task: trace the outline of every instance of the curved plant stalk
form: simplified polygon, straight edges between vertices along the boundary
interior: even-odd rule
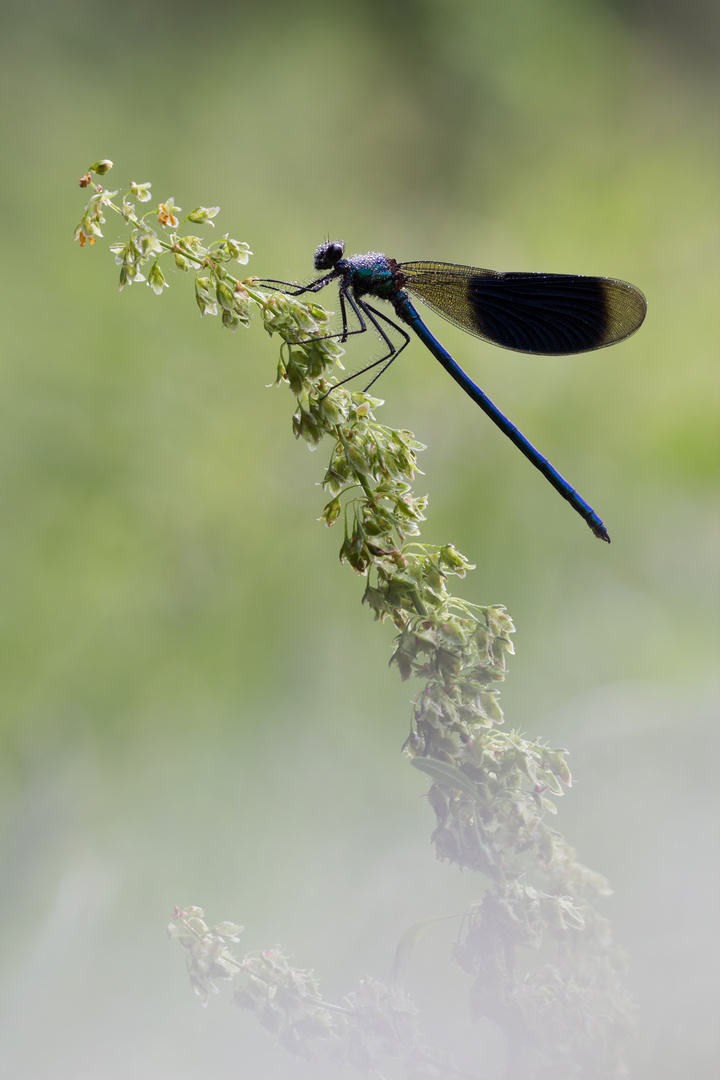
[[[430,781],[427,797],[437,820],[432,837],[438,858],[484,875],[484,892],[462,919],[452,958],[470,978],[470,1011],[498,1023],[509,1039],[506,1080],[611,1080],[626,1075],[622,1057],[632,1026],[632,1007],[622,986],[623,958],[597,905],[611,891],[605,879],[578,863],[575,852],[546,820],[571,779],[563,751],[505,729],[496,686],[505,676],[514,625],[501,605],[477,606],[450,594],[447,583],[474,568],[452,544],[428,545],[416,541],[428,500],[412,491],[421,445],[409,431],[386,428],[375,419],[381,400],[333,385],[343,349],[328,333],[330,315],[317,305],[260,289],[252,278],[238,281],[226,268],[232,260],[244,266],[251,254],[247,245],[224,235],[210,245],[195,235],[180,234],[179,209],[170,198],[140,217],[132,200],[149,202],[151,184],[133,184],[119,203],[92,180],[112,166],[97,161],[80,182],[94,190],[75,235],[82,245],[95,243],[106,212],[120,213],[130,230],[126,242],[111,246],[120,269],[120,286],[144,281],[158,294],[167,286],[159,260],[172,257],[177,270],[195,274],[195,293],[202,315],[221,314],[222,324],[232,330],[249,324],[253,310],[283,343],[275,383],[288,386],[294,398],[293,432],[313,449],[329,440],[328,464],[322,482],[328,499],[319,518],[328,526],[344,522],[340,557],[363,578],[363,602],[380,622],[389,620],[396,630],[391,658],[402,679],[420,679],[404,753]],[[415,1007],[402,991],[368,978],[338,1006],[322,1000],[313,972],[293,968],[279,947],[238,958],[231,948],[242,928],[228,922],[209,927],[199,907],[176,912],[169,932],[187,950],[191,984],[205,1005],[218,980],[233,980],[235,997],[284,1047],[303,1057],[324,1056],[379,1078],[387,1061],[396,1060],[407,1077],[485,1077],[481,1070],[466,1074],[423,1045]],[[181,222],[212,225],[219,208],[197,207]],[[401,963],[425,926],[408,931],[398,953]]]

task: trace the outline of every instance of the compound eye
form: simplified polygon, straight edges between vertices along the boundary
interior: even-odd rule
[[[334,268],[343,256],[345,246],[344,241],[326,241],[319,245],[315,253],[314,260],[314,266],[316,270],[325,270]]]

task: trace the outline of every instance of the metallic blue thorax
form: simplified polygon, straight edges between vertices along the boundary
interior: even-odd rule
[[[393,302],[403,283],[396,261],[379,252],[370,252],[341,259],[337,264],[337,270],[349,283],[355,293],[359,295],[367,294]]]

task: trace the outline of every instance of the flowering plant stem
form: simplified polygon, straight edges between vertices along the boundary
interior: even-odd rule
[[[130,231],[125,242],[111,246],[120,269],[120,287],[144,280],[159,295],[168,284],[158,263],[171,257],[180,272],[194,273],[196,300],[203,315],[221,314],[223,325],[234,331],[257,311],[267,331],[282,339],[276,382],[294,395],[293,432],[312,448],[328,439],[329,457],[322,484],[328,498],[320,517],[329,526],[344,522],[340,556],[363,580],[363,602],[380,622],[390,621],[396,631],[391,659],[402,679],[420,679],[404,754],[431,781],[427,797],[437,820],[432,837],[438,858],[483,875],[485,891],[464,917],[453,948],[453,960],[470,978],[471,1014],[493,1020],[508,1036],[507,1080],[546,1080],[571,1077],[606,1080],[624,1075],[623,1053],[632,1025],[632,1010],[621,983],[622,955],[612,944],[609,925],[596,906],[610,891],[605,879],[578,863],[575,852],[546,820],[571,779],[563,751],[504,729],[496,685],[504,679],[514,625],[502,606],[478,606],[450,594],[447,583],[474,568],[452,544],[430,545],[416,541],[428,500],[412,491],[421,446],[409,431],[387,428],[375,419],[381,400],[334,385],[343,347],[329,329],[329,314],[316,304],[259,288],[254,279],[237,280],[227,269],[228,262],[247,263],[249,247],[225,235],[213,243],[180,232],[179,209],[170,198],[140,218],[132,201],[149,202],[151,184],[133,184],[119,203],[92,179],[112,166],[98,161],[80,181],[93,192],[75,236],[82,245],[96,242],[107,212],[119,213]],[[402,961],[420,934],[412,927],[401,942],[394,986],[368,978],[338,1006],[322,1000],[314,974],[291,966],[279,948],[239,957],[231,949],[242,928],[230,922],[209,926],[200,908],[176,909],[169,933],[187,950],[191,984],[205,1005],[218,980],[232,980],[237,1004],[256,1013],[261,1024],[284,1046],[302,1057],[324,1056],[379,1078],[389,1061],[407,1077],[485,1077],[478,1071],[465,1072],[424,1046],[415,1007],[400,987]],[[219,208],[197,207],[182,222],[212,225]]]

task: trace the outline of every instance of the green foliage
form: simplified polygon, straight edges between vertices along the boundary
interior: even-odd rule
[[[91,181],[90,172],[105,174],[113,166],[111,161],[96,162],[80,180],[80,187],[92,186],[95,192],[89,201],[75,235],[81,246],[92,244],[103,235],[100,227],[105,221],[105,211],[110,210],[120,214],[132,229],[126,243],[110,245],[120,272],[119,289],[144,280],[158,296],[168,284],[159,266],[160,256],[172,253],[176,268],[187,273],[195,269],[195,294],[201,313],[216,315],[220,306],[223,325],[232,330],[249,323],[249,297],[237,280],[227,273],[224,265],[232,260],[245,265],[251,253],[247,245],[231,239],[227,234],[217,241],[206,246],[197,235],[180,236],[174,231],[180,224],[177,214],[181,212],[171,197],[141,217],[137,216],[135,204],[129,200],[132,196],[139,202],[148,202],[151,197],[151,183],[131,183],[119,206],[112,201],[119,191],[106,191]],[[185,216],[183,222],[213,225],[212,218],[219,212],[219,207],[197,207]],[[154,216],[168,238],[163,240],[147,219]],[[147,276],[141,272],[141,267],[150,262]]]
[[[483,898],[468,911],[454,945],[454,960],[472,979],[470,998],[474,1015],[495,1021],[508,1035],[508,1079],[543,1080],[558,1076],[606,1080],[624,1075],[623,1052],[632,1024],[632,1009],[621,984],[622,958],[596,905],[610,890],[604,879],[577,862],[576,853],[545,820],[572,779],[562,751],[504,730],[496,685],[504,679],[514,626],[502,606],[477,606],[449,593],[449,578],[464,578],[472,564],[449,543],[436,547],[415,542],[428,500],[412,491],[420,445],[409,431],[381,426],[373,413],[383,402],[364,393],[351,393],[334,382],[343,349],[329,328],[329,314],[317,305],[259,288],[255,279],[237,280],[226,265],[248,263],[249,247],[225,235],[209,245],[195,235],[180,235],[180,209],[170,197],[140,218],[131,199],[150,201],[151,184],[132,184],[119,204],[89,177],[109,171],[111,162],[97,162],[79,183],[94,190],[75,235],[81,245],[94,244],[108,211],[120,214],[130,230],[126,241],[111,246],[120,269],[120,286],[144,281],[159,295],[167,285],[159,260],[172,257],[178,270],[195,274],[195,296],[202,315],[218,315],[228,330],[248,325],[255,309],[268,332],[283,339],[275,384],[288,386],[295,400],[293,432],[312,449],[328,438],[331,452],[321,486],[330,497],[319,518],[329,527],[344,521],[340,558],[364,579],[363,601],[379,621],[390,620],[396,631],[391,659],[402,679],[420,678],[404,753],[432,781],[427,797],[438,822],[432,836],[438,858],[481,873],[488,881]],[[313,973],[292,968],[279,948],[237,958],[226,943],[237,941],[241,928],[228,922],[209,928],[199,907],[177,912],[170,932],[188,952],[191,983],[205,1005],[218,980],[235,980],[235,1002],[256,1014],[262,1026],[292,1053],[311,1058],[320,1054],[378,1076],[384,1059],[399,1059],[408,1077],[465,1076],[422,1046],[414,1005],[400,992],[368,979],[340,1007],[323,1002]],[[212,225],[219,208],[197,207],[181,222]]]

